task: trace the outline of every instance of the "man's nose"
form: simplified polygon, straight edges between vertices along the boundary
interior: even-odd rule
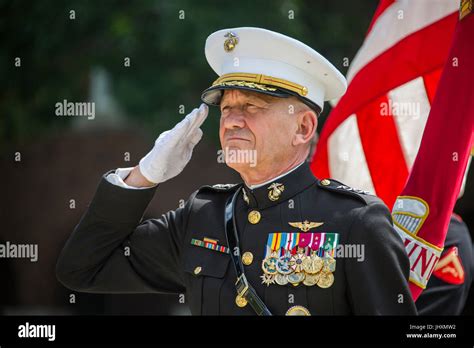
[[[242,111],[236,108],[232,108],[227,115],[223,117],[223,126],[227,129],[244,128],[245,126],[245,117]]]

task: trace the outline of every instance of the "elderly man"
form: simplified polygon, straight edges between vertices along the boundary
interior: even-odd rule
[[[206,105],[194,110],[171,130],[161,134],[150,151],[134,169],[120,169],[106,174],[100,183],[92,203],[65,245],[57,265],[57,277],[65,286],[78,291],[116,293],[171,292],[184,293],[194,315],[343,315],[352,314],[375,315],[396,315],[417,314],[408,287],[409,263],[401,240],[393,229],[389,210],[376,198],[332,180],[315,178],[306,162],[324,100],[340,97],[346,90],[346,80],[326,59],[304,44],[286,36],[259,28],[237,28],[215,32],[206,41],[206,58],[219,77],[201,96],[205,104],[221,106],[220,140],[227,159],[232,152],[257,154],[255,163],[227,160],[227,164],[241,175],[243,183],[232,185],[204,186],[194,192],[183,207],[165,214],[161,218],[140,221],[159,184],[179,174],[190,159],[194,147],[202,137],[200,127],[207,117],[208,109]]]

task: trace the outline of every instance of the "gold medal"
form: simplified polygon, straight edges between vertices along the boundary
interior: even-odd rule
[[[329,288],[334,282],[334,276],[331,272],[327,272],[323,270],[323,271],[320,272],[320,277],[317,283],[318,286],[322,288]]]
[[[287,278],[290,283],[295,286],[302,282],[305,278],[305,273],[301,272],[299,273],[293,273],[288,275]]]
[[[322,259],[313,252],[310,257],[306,257],[303,261],[303,270],[308,274],[315,274],[319,272],[322,268],[324,263]]]
[[[307,286],[313,286],[317,284],[321,276],[320,272],[316,274],[306,274],[303,284]]]
[[[302,306],[297,305],[290,308],[288,310],[285,315],[288,316],[309,316],[311,315],[308,309]]]

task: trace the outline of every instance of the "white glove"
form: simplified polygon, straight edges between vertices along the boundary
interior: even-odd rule
[[[199,127],[203,124],[208,114],[208,106],[202,103],[199,109],[195,109],[190,113],[172,129],[164,132],[158,137],[152,150],[144,157],[139,161],[139,169],[143,176],[149,181],[153,183],[161,183],[178,175],[185,167],[191,158],[194,146],[201,140],[203,133]]]

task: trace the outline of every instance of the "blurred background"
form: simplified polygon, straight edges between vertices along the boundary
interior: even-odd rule
[[[2,193],[0,216],[0,243],[39,244],[39,259],[36,263],[25,259],[0,259],[0,311],[5,314],[188,314],[186,304],[179,304],[178,295],[102,295],[74,293],[59,284],[53,272],[58,253],[92,198],[101,176],[110,169],[134,166],[151,147],[158,134],[170,128],[200,103],[200,93],[215,80],[216,75],[207,64],[204,54],[204,43],[207,36],[218,29],[242,26],[257,26],[277,31],[303,41],[320,52],[345,74],[344,58],[352,59],[362,43],[378,1],[343,2],[290,0],[286,1],[241,0],[237,1],[55,1],[0,1],[0,75],[3,81],[0,91],[0,153]],[[177,208],[181,199],[185,199],[201,185],[237,182],[238,175],[217,161],[219,111],[213,108],[204,127],[204,138],[196,148],[192,160],[181,175],[161,185],[145,216],[156,217],[169,210]],[[64,102],[95,102],[95,118],[55,116],[55,104]],[[457,203],[456,212],[461,215],[472,231],[474,227],[473,189],[469,178],[464,197]],[[331,108],[327,104],[319,126],[319,130]],[[472,314],[472,295],[464,312]],[[71,294],[76,296],[71,304]]]

